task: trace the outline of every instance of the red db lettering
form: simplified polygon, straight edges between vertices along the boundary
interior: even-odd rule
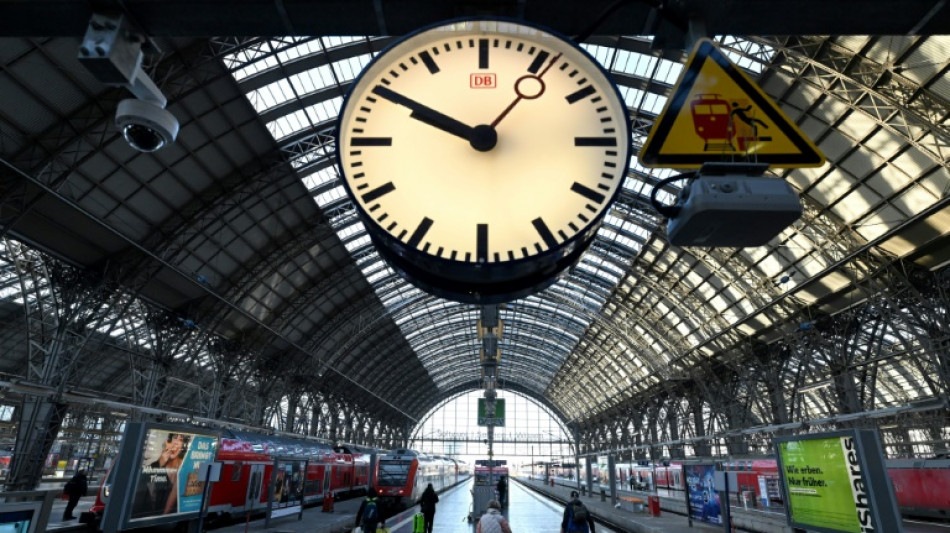
[[[496,87],[496,74],[492,73],[473,74],[470,74],[470,88],[477,89],[492,89]]]

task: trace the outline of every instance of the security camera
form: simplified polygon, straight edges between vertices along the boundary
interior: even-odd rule
[[[134,149],[144,152],[153,152],[174,141],[179,130],[179,124],[176,118],[170,112],[156,104],[148,101],[136,99],[125,99],[118,104],[116,114],[116,124],[120,129],[125,139]]]

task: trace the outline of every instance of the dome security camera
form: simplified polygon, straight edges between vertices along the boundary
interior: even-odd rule
[[[118,104],[116,114],[116,125],[121,129],[124,139],[135,149],[142,152],[153,152],[174,141],[179,130],[179,124],[176,118],[167,110],[153,103],[137,99],[125,99]]]

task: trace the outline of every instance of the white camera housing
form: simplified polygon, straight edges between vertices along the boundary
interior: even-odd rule
[[[137,99],[125,99],[120,102],[117,107],[115,122],[122,132],[124,138],[134,149],[144,152],[153,152],[176,140],[179,129],[179,124],[176,118],[167,110],[154,103]]]

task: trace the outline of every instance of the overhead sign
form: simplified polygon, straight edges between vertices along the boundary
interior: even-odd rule
[[[489,424],[495,426],[505,426],[505,399],[494,399],[494,417],[489,412],[487,406],[487,398],[478,398],[478,405],[477,424],[480,426],[488,426]]]
[[[746,160],[781,167],[820,167],[825,161],[823,154],[758,86],[723,54],[712,41],[703,38],[696,45],[664,109],[654,125],[639,155],[640,162],[644,167],[698,168],[705,162]]]

